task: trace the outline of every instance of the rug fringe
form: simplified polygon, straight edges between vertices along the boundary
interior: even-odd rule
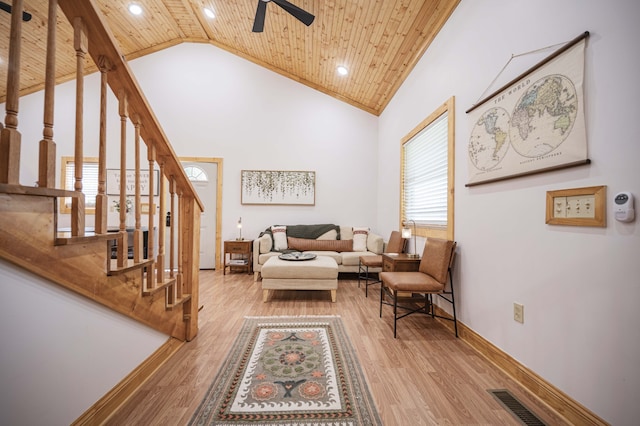
[[[316,422],[310,423],[306,422],[282,423],[281,426],[358,426],[354,422],[348,421],[338,422],[340,423],[333,422],[329,423],[323,422]],[[230,423],[226,422],[220,423],[220,422],[215,425],[222,426],[236,426],[240,423],[234,422],[236,423]]]
[[[295,316],[287,315],[283,315],[281,316],[244,316],[245,319],[258,319],[281,318],[341,318],[341,316],[339,315],[293,315]]]
[[[329,423],[323,422],[316,422],[310,423],[306,422],[282,423],[281,426],[358,426],[353,422],[347,421],[345,422],[341,422],[337,423],[333,422]],[[235,423],[222,422],[224,423],[216,423],[216,425],[221,426],[236,426],[240,423],[235,422]]]

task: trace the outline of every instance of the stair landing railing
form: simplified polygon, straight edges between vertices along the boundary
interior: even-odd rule
[[[109,261],[109,271],[113,272],[144,264],[143,293],[148,294],[165,289],[167,309],[173,309],[182,305],[187,326],[185,339],[190,340],[197,334],[199,249],[199,222],[203,206],[185,173],[180,162],[136,81],[105,21],[92,0],[49,0],[44,98],[43,137],[39,144],[38,187],[26,188],[19,184],[21,135],[18,129],[21,43],[23,0],[14,0],[12,7],[6,102],[4,125],[0,122],[0,187],[3,191],[51,194],[60,197],[71,197],[71,229],[68,236],[60,232],[56,235],[67,244],[72,240],[107,234],[108,197],[106,191],[107,140],[106,133],[108,88],[117,96],[120,121],[120,206],[126,206],[127,145],[127,124],[132,123],[135,129],[134,152],[135,193],[134,197],[135,225],[133,232],[132,258],[129,259],[128,234],[125,208],[120,208],[116,259]],[[73,46],[76,56],[76,94],[74,160],[74,191],[57,189],[55,172],[56,146],[53,136],[56,46],[56,27],[58,6],[74,28]],[[83,185],[84,119],[83,115],[85,63],[88,54],[100,73],[100,122],[98,140],[98,193],[96,197],[94,231],[88,232],[85,226],[86,212]],[[149,198],[147,256],[143,252],[143,235],[141,219],[141,199],[143,195]],[[149,174],[148,194],[141,194],[141,142],[146,145]],[[167,269],[165,260],[166,228],[164,221],[168,196],[172,220],[169,229],[170,254]],[[153,170],[159,170],[159,197],[157,218],[154,191],[155,186]],[[177,246],[178,262],[175,261],[174,251]]]

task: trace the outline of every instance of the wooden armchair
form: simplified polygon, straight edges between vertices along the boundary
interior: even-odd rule
[[[452,267],[455,254],[456,242],[442,239],[428,238],[426,242],[418,272],[380,272],[381,287],[380,308],[380,317],[382,317],[382,304],[393,305],[394,319],[394,339],[396,336],[397,320],[405,317],[414,313],[421,313],[444,319],[454,321],[455,336],[458,337],[452,271]],[[435,314],[432,297],[434,294],[452,304],[453,310],[453,318],[442,316]],[[402,309],[402,313],[398,313],[398,309]],[[385,300],[390,297],[391,301]]]
[[[368,287],[381,282],[378,274],[369,271],[369,268],[382,268],[382,255],[378,255],[374,256],[360,256],[359,261],[358,288],[362,279],[365,283],[365,296],[368,297]],[[403,253],[406,245],[407,239],[402,237],[401,233],[398,231],[392,231],[384,252],[387,253]]]

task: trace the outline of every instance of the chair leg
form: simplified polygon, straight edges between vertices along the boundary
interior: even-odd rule
[[[397,322],[397,292],[394,290],[392,293],[393,300],[394,304],[394,339],[396,338]]]
[[[384,294],[384,283],[381,283],[380,292],[380,305],[379,316],[381,319],[382,315],[382,309]]]
[[[457,318],[456,314],[455,299],[453,284],[453,273],[452,268],[449,268],[450,281],[451,291],[451,301],[453,313],[454,327],[456,339],[458,337]]]

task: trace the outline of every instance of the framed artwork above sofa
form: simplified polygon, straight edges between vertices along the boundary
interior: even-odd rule
[[[241,170],[241,204],[247,205],[263,205],[267,204],[278,205],[315,205],[315,171],[281,171],[259,170]]]

